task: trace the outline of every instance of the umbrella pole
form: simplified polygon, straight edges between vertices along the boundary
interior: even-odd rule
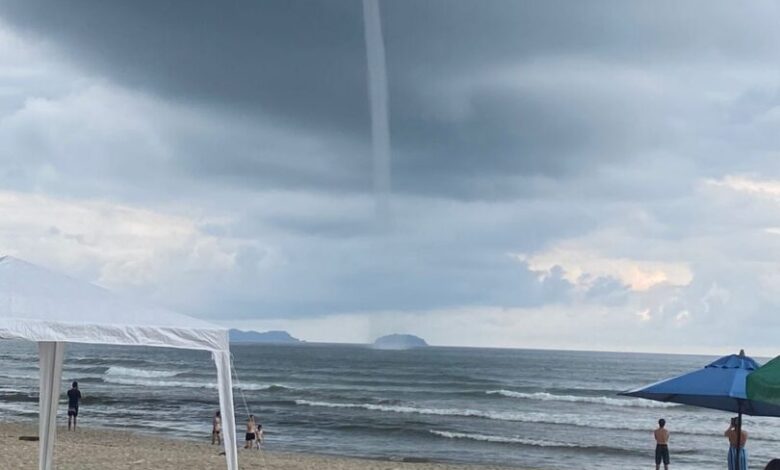
[[[741,449],[742,416],[743,400],[737,399],[738,411],[737,423],[736,430],[736,436],[737,444],[735,454],[735,460],[736,458],[735,467],[736,470],[748,470],[746,469],[741,469],[740,457]],[[741,349],[739,353],[739,358],[744,360],[745,354],[744,349]]]
[[[735,454],[735,460],[736,458],[735,467],[736,470],[747,470],[745,469],[741,469],[740,452],[741,454],[741,443],[742,421],[742,413],[741,411],[742,407],[740,402],[738,410],[738,414],[736,430],[736,436],[737,444]]]

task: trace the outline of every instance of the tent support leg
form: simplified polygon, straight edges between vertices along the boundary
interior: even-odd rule
[[[220,412],[222,419],[222,423],[223,441],[227,463],[227,470],[238,470],[236,430],[233,397],[231,369],[230,355],[229,351],[215,351],[212,353],[217,369],[220,406]]]
[[[59,399],[65,343],[59,342],[39,342],[39,370],[40,378],[39,401],[39,470],[50,470],[54,468],[53,458],[56,435],[56,429],[57,407]]]

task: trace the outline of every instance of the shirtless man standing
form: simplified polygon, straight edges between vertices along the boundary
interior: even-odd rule
[[[662,461],[664,464],[664,469],[668,470],[670,461],[668,445],[669,439],[669,432],[665,427],[666,423],[664,419],[659,419],[658,424],[659,427],[654,431],[654,437],[657,445],[656,446],[655,454],[656,470],[659,470]]]
[[[256,423],[255,425],[254,415],[250,415],[247,421],[246,426],[246,436],[245,434],[246,442],[244,448],[246,449],[250,449],[253,447],[256,436],[255,435],[255,431]]]

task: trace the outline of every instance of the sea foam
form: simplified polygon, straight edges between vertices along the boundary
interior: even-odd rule
[[[559,395],[546,392],[541,392],[527,393],[508,390],[492,390],[485,392],[490,395],[498,395],[511,398],[545,401],[551,401],[581,403],[599,404],[609,406],[647,408],[667,408],[681,406],[677,404],[653,401],[642,399],[625,399],[601,396],[589,396]]]
[[[452,439],[464,439],[488,442],[525,445],[541,447],[562,447],[566,448],[581,447],[577,444],[526,438],[501,436],[455,432],[449,431],[429,430],[430,433],[437,436]]]
[[[108,375],[103,378],[103,382],[121,385],[130,385],[152,387],[170,387],[185,388],[208,389],[218,389],[217,382],[195,382],[175,380],[154,380],[153,377],[148,378],[134,377],[125,377]],[[241,383],[241,390],[250,390],[255,391],[268,390],[274,388],[282,388],[282,386],[276,385],[270,385],[250,383]],[[234,388],[238,388],[238,384],[234,384]]]
[[[167,371],[143,369],[125,367],[115,366],[110,366],[104,375],[111,376],[138,377],[139,378],[151,378],[174,377],[180,373],[177,371]]]

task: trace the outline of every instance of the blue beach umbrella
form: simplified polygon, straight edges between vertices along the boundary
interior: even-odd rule
[[[636,389],[620,393],[620,395],[643,398],[657,401],[678,403],[692,406],[738,413],[737,428],[737,436],[741,435],[741,418],[743,414],[754,416],[769,416],[780,417],[780,405],[749,399],[746,393],[747,376],[761,366],[757,362],[740,351],[738,355],[725,356],[698,370]],[[737,470],[740,470],[739,446],[737,446],[736,462]]]

